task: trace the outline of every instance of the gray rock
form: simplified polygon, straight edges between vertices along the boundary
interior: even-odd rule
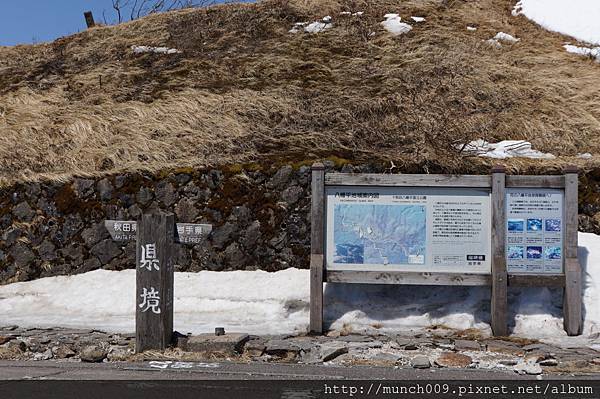
[[[455,340],[454,342],[454,346],[455,350],[460,351],[481,351],[481,346],[478,341],[464,340]]]
[[[245,248],[249,249],[254,247],[260,237],[260,228],[261,226],[259,221],[255,220],[243,233],[240,239],[240,241]]]
[[[171,206],[175,202],[176,198],[176,191],[174,187],[170,182],[166,181],[161,181],[156,184],[155,189],[155,193],[156,199],[167,207]]]
[[[188,337],[188,339],[184,349],[185,351],[207,353],[217,353],[227,355],[233,355],[236,353],[242,353],[245,344],[249,338],[249,334],[237,333],[226,333],[225,335],[203,334]]]
[[[371,342],[375,339],[373,337],[365,335],[352,334],[344,336],[340,336],[337,341],[350,342]]]
[[[250,209],[245,206],[235,206],[232,210],[230,218],[231,221],[236,223],[239,227],[243,227],[247,225],[250,221],[252,215]]]
[[[92,247],[101,240],[109,238],[109,233],[104,224],[104,222],[100,222],[95,224],[90,227],[83,230],[81,236],[85,243],[88,247]]]
[[[175,180],[179,186],[183,186],[187,184],[191,180],[191,176],[189,174],[185,173],[180,173],[176,175],[175,176],[174,178]]]
[[[542,369],[540,365],[534,362],[528,361],[530,362],[522,361],[515,366],[513,370],[518,373],[520,374],[537,375],[542,374]]]
[[[427,356],[419,355],[411,359],[411,366],[414,368],[423,369],[432,367],[429,359]]]
[[[61,254],[75,266],[79,265],[83,262],[84,254],[84,248],[80,244],[76,243],[71,243],[60,250]]]
[[[232,239],[233,235],[236,230],[236,226],[229,222],[227,222],[221,226],[220,226],[213,230],[212,236],[211,240],[214,247],[218,249],[222,249],[228,241]]]
[[[57,217],[58,215],[57,208],[56,210],[56,205],[53,201],[49,201],[45,198],[40,198],[37,202],[37,208],[41,210],[43,213],[50,217]]]
[[[23,233],[23,230],[19,228],[15,227],[12,227],[3,233],[2,238],[3,241],[6,246],[12,246]]]
[[[198,216],[199,212],[195,205],[195,201],[187,198],[183,198],[176,204],[175,209],[175,213],[179,222],[188,223],[194,222]]]
[[[28,203],[24,201],[24,202],[19,203],[18,205],[13,208],[12,212],[20,221],[27,222],[31,222],[33,219],[35,215],[35,211],[32,209]]]
[[[145,206],[149,204],[154,198],[154,194],[150,188],[146,187],[140,187],[136,197],[138,202],[142,205]]]
[[[66,216],[62,231],[63,240],[66,241],[70,240],[76,233],[80,231],[83,226],[83,222],[79,214],[70,214]]]
[[[107,178],[100,180],[97,184],[97,189],[99,193],[100,199],[103,201],[110,201],[112,198],[113,190],[113,186],[109,179],[105,179]]]
[[[72,187],[75,194],[78,198],[82,199],[86,198],[90,196],[94,193],[94,180],[77,178],[73,182]]]
[[[265,350],[266,354],[283,357],[286,356],[290,353],[294,354],[298,354],[301,349],[291,341],[282,339],[275,339],[267,341]]]
[[[387,352],[377,352],[368,359],[374,361],[372,362],[392,363],[394,364],[400,360],[401,356],[398,355],[393,353]]]
[[[250,356],[257,357],[262,356],[266,348],[265,341],[261,339],[252,339],[254,340],[250,340],[245,344],[244,348],[244,352]]]
[[[101,362],[105,359],[107,355],[107,351],[99,346],[95,345],[89,345],[84,347],[83,347],[80,353],[80,357],[81,361],[86,362],[96,363]]]
[[[502,359],[497,362],[505,366],[514,366],[518,364],[518,361],[515,359]]]
[[[117,346],[112,346],[109,351],[107,355],[107,359],[112,362],[118,362],[127,361],[131,355],[132,353],[129,349]]]
[[[302,188],[298,186],[293,186],[286,188],[281,194],[281,199],[289,205],[293,205],[297,203],[304,195],[304,192]]]
[[[56,259],[57,258],[56,249],[55,245],[49,240],[47,239],[42,242],[42,243],[38,249],[38,254],[42,260],[47,261],[51,261]]]
[[[121,248],[111,239],[105,239],[97,244],[91,248],[90,253],[94,255],[99,259],[102,264],[107,264],[113,259],[121,254]]]
[[[45,352],[39,353],[35,353],[33,359],[35,361],[39,361],[52,359],[53,358],[53,354],[51,349],[49,348],[44,351]]]
[[[128,208],[128,212],[131,218],[136,220],[141,216],[143,211],[142,210],[137,204],[133,204]]]
[[[23,267],[28,265],[33,262],[37,258],[27,245],[21,242],[18,242],[11,248],[10,255],[12,258],[16,267]]]
[[[61,359],[69,358],[75,356],[76,352],[69,346],[63,343],[53,347],[52,351],[54,358]]]
[[[284,166],[279,169],[276,173],[271,179],[268,184],[269,187],[281,190],[283,190],[289,181],[293,173],[293,168],[290,166]]]
[[[343,354],[348,353],[348,346],[340,343],[333,342],[329,343],[325,343],[320,346],[321,360],[322,362],[326,362],[334,359],[339,356]]]
[[[517,356],[521,356],[524,354],[524,350],[515,344],[509,342],[497,340],[492,340],[487,342],[487,351],[508,354]]]
[[[247,257],[240,248],[238,244],[234,242],[227,247],[224,253],[226,262],[228,263],[230,267],[236,270],[243,268],[246,262]]]

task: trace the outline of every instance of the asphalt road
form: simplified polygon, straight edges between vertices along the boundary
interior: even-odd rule
[[[217,363],[183,362],[103,363],[95,364],[76,362],[40,361],[36,362],[0,361],[0,380],[33,380],[37,379],[52,380],[220,380],[236,379],[243,380],[261,379],[276,380],[322,380],[326,379],[375,380],[381,379],[400,380],[500,380],[535,379],[535,376],[522,376],[510,371],[492,371],[472,369],[422,369],[402,368],[396,369],[389,367],[362,366],[342,367],[318,365],[259,363],[243,363],[221,362]],[[577,375],[578,379],[598,379],[599,375]],[[573,375],[552,376],[553,379],[573,379]]]

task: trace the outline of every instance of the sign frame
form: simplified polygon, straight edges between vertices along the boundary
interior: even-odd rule
[[[401,284],[420,285],[491,286],[491,323],[494,336],[508,336],[507,315],[507,286],[522,287],[564,287],[563,303],[564,327],[568,335],[580,335],[582,330],[582,272],[577,256],[578,206],[578,169],[574,166],[567,166],[561,175],[538,176],[528,175],[506,175],[506,170],[502,165],[492,167],[489,175],[438,175],[326,173],[323,163],[315,163],[312,167],[310,286],[310,334],[323,334],[323,283]],[[491,190],[491,229],[490,233],[491,249],[491,273],[421,272],[408,271],[328,270],[325,257],[326,222],[326,186],[433,187],[455,187],[485,189]],[[508,274],[506,248],[506,201],[507,188],[536,188],[559,189],[564,190],[563,245],[563,273],[558,274],[514,273]]]

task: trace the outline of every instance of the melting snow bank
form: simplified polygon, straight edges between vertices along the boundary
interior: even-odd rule
[[[586,47],[582,47],[571,45],[563,45],[567,52],[572,53],[591,58],[596,60],[596,62],[600,63],[600,47],[590,48]]]
[[[507,140],[496,143],[490,143],[481,139],[479,140],[473,141],[465,145],[460,145],[456,147],[461,150],[466,154],[501,159],[515,157],[519,157],[539,159],[552,159],[557,158],[553,155],[548,153],[543,153],[533,149],[531,143],[520,140]]]
[[[139,46],[131,46],[132,51],[136,54],[150,53],[165,54],[174,54],[181,53],[181,51],[172,48],[162,47]]]
[[[397,36],[408,32],[412,30],[412,26],[408,24],[401,22],[401,17],[397,14],[392,13],[384,15],[385,21],[381,22],[381,25],[390,33],[395,36]]]
[[[274,273],[255,271],[175,273],[175,307],[174,324],[177,331],[197,333],[214,331],[214,326],[224,326],[226,330],[265,334],[300,333],[308,329],[309,270],[288,269]],[[487,335],[490,331],[489,320],[490,289],[486,287],[438,287],[377,285],[331,284],[325,288],[325,319],[328,328],[372,333],[375,329],[386,332],[407,332],[441,324],[454,329],[477,328]],[[99,270],[79,275],[54,277],[0,287],[0,325],[16,324],[25,327],[46,327],[57,326],[77,328],[92,328],[115,332],[130,332],[134,330],[135,288],[135,270],[113,271]],[[509,290],[509,319],[515,335],[531,338],[544,338],[555,343],[569,345],[576,343],[588,344],[600,334],[600,243],[600,236],[581,232],[579,254],[585,276],[584,291],[584,337],[568,338],[562,327],[562,290],[543,288]]]
[[[310,23],[304,22],[300,22],[296,23],[289,31],[289,33],[297,33],[301,32],[314,33],[318,33],[330,28],[334,25],[330,22],[332,21],[332,16],[326,16],[321,21],[317,21]]]
[[[600,2],[597,0],[521,0],[515,6],[512,13],[516,16],[522,14],[547,29],[577,38],[579,40],[594,44],[600,45]]]

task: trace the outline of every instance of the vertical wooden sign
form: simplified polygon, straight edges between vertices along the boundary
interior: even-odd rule
[[[565,198],[564,202],[565,210],[565,217],[564,224],[565,228],[564,239],[564,264],[565,284],[563,300],[563,308],[564,328],[569,336],[581,335],[583,325],[582,308],[582,284],[583,277],[577,251],[578,247],[578,168],[575,166],[567,166],[564,171],[565,185]]]
[[[90,28],[95,26],[95,23],[92,12],[90,11],[86,11],[85,13],[84,11],[84,16],[86,23],[87,28]]]
[[[492,198],[491,204],[492,210],[491,236],[492,248],[492,283],[491,306],[491,325],[494,336],[508,336],[507,319],[507,301],[508,279],[506,263],[506,191],[505,187],[506,173],[505,168],[501,165],[493,166],[491,171],[492,177],[492,190],[491,194]]]
[[[312,181],[311,188],[312,192],[311,215],[311,247],[310,270],[310,333],[315,334],[322,334],[323,330],[323,281],[325,227],[324,222],[325,198],[325,186],[324,182],[325,170],[323,163],[315,163],[312,167]]]
[[[148,349],[165,349],[171,342],[173,330],[174,251],[174,236],[175,229],[174,218],[173,214],[143,214],[137,225],[136,256],[136,354]]]

